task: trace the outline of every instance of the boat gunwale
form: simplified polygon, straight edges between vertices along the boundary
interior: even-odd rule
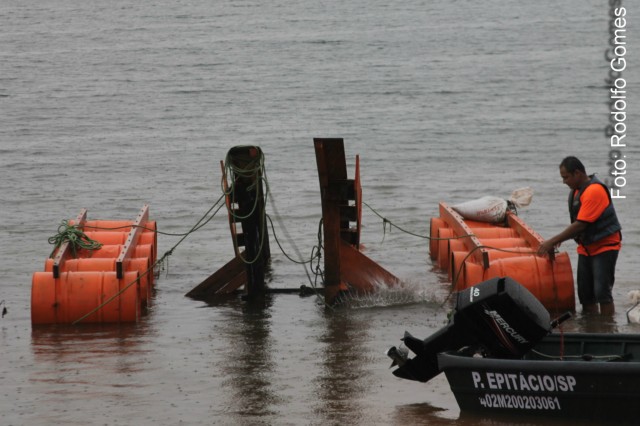
[[[640,375],[640,334],[577,333],[552,333],[546,337],[533,348],[540,353],[537,347],[541,344],[546,344],[565,339],[565,343],[584,342],[589,342],[590,344],[617,345],[618,352],[605,355],[600,354],[596,356],[620,356],[619,350],[621,344],[630,343],[637,347],[638,357],[627,360],[612,360],[604,361],[582,359],[578,360],[572,358],[577,355],[570,354],[564,355],[572,359],[559,359],[557,355],[550,355],[555,359],[532,359],[528,358],[510,359],[474,356],[453,351],[446,351],[438,354],[438,364],[442,372],[455,369],[490,369],[498,371],[506,371],[556,373],[567,374],[567,373],[596,375],[618,373],[622,373],[635,379]]]

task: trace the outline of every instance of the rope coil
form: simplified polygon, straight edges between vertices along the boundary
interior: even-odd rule
[[[77,257],[78,250],[82,249],[87,250],[99,250],[103,245],[97,241],[91,239],[76,225],[71,225],[68,220],[63,220],[58,228],[58,233],[48,238],[48,243],[54,245],[54,248],[49,258],[53,258],[56,251],[58,249],[65,243],[69,243],[74,257]]]

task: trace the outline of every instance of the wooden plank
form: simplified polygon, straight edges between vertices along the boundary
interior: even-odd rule
[[[481,248],[482,244],[478,238],[472,235],[473,233],[471,229],[466,225],[461,215],[456,212],[445,203],[442,202],[439,204],[440,216],[454,231],[458,236],[469,235],[469,236],[462,239],[465,243],[468,243],[469,250],[473,251],[472,255],[483,267],[485,269],[489,268],[489,258],[487,249]]]
[[[128,236],[124,244],[121,249],[120,253],[116,260],[116,273],[118,279],[123,279],[125,270],[125,262],[131,258],[140,236],[144,231],[143,227],[145,226],[149,218],[149,206],[145,204],[136,218],[132,225]]]
[[[64,262],[70,257],[71,253],[71,246],[69,242],[64,242],[59,248],[54,258],[53,267],[53,277],[57,279],[60,275]],[[87,209],[83,208],[73,223],[73,225],[77,226],[80,230],[82,230],[87,220]]]
[[[537,251],[540,246],[545,240],[519,217],[512,212],[507,212],[507,222],[510,228],[514,229],[518,234],[522,238],[529,244],[533,252],[537,252]],[[549,258],[551,261],[555,260],[555,256],[553,251],[549,253]]]

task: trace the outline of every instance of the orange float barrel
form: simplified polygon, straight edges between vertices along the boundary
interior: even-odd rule
[[[118,279],[115,272],[63,272],[57,280],[51,273],[43,272],[34,273],[32,281],[31,304],[31,315],[33,324],[68,324],[73,323],[93,311],[82,323],[99,323],[132,322],[137,321],[140,315],[138,271],[131,271],[126,273],[123,280]],[[125,288],[129,283],[133,284]]]
[[[45,266],[44,271],[47,272],[52,273],[53,271],[54,259],[52,258],[47,258],[45,261]]]
[[[116,266],[115,258],[82,258],[80,259],[70,259],[65,262],[65,272],[115,272]]]
[[[475,227],[471,228],[472,232],[476,237],[480,239],[491,238],[514,238],[519,237],[517,233],[514,229],[510,228],[495,227],[489,228],[488,227],[480,228]]]
[[[460,291],[468,287],[466,283],[466,273],[465,268],[467,264],[473,263],[469,256],[469,251],[452,251],[451,254],[450,266],[448,270],[449,279],[451,280],[454,290]],[[482,268],[479,264],[478,267]]]
[[[449,243],[450,239],[454,237],[454,231],[450,228],[440,228],[437,235],[438,241],[438,253],[437,258],[438,266],[440,269],[447,270],[449,263]]]
[[[453,259],[453,255],[456,251],[458,254],[458,258],[460,257],[464,258],[468,255],[469,251],[461,239],[450,239],[448,246],[448,252],[450,257],[449,262],[449,267],[447,268],[448,272],[448,278],[451,280],[453,277],[455,272],[453,269],[454,267],[452,263]]]
[[[85,232],[91,231],[104,232],[130,232],[133,221],[124,221],[102,220],[92,220],[90,221],[86,221],[84,228]]]
[[[65,270],[68,272],[116,272],[116,258],[85,258],[83,259],[72,259],[65,262]],[[132,258],[125,262],[125,271],[134,271],[138,273],[139,284],[140,288],[140,302],[146,307],[150,298],[150,289],[151,283],[150,279],[152,274],[148,272],[149,268],[149,261],[148,257]]]
[[[151,244],[140,244],[136,246],[132,257],[135,259],[146,259],[146,266],[144,276],[147,278],[149,287],[152,288],[154,284],[155,279],[154,274],[153,267],[155,263],[155,259],[153,259],[154,254],[155,246]],[[142,270],[140,273],[143,274]]]
[[[135,271],[139,273],[140,291],[140,301],[143,307],[148,306],[151,296],[151,288],[153,284],[152,277],[153,279],[153,272],[150,268],[149,258],[143,257],[131,259],[125,262],[127,271]]]
[[[559,311],[575,310],[575,300],[573,284],[573,277],[568,254],[564,252],[558,255],[553,262],[548,257],[530,256],[524,256],[499,259],[491,263],[489,268],[485,270],[484,280],[496,277],[508,276],[519,282],[538,298],[545,307]]]
[[[140,244],[135,247],[133,257],[139,258],[142,257],[148,258],[151,263],[152,258],[153,248],[154,247],[150,244]]]
[[[464,221],[465,225],[472,229],[475,228],[485,228],[487,229],[500,228],[494,224],[487,222],[478,221],[470,220],[465,219]]]
[[[481,244],[488,249],[495,248],[502,249],[506,249],[516,247],[529,247],[529,244],[522,238],[486,238],[480,240]]]
[[[128,234],[127,232],[120,232],[96,231],[91,232],[85,232],[85,235],[90,239],[98,242],[104,245],[117,245],[124,244],[127,238]]]
[[[119,256],[122,248],[122,244],[115,244],[111,245],[104,245],[96,250],[86,252],[86,257],[95,258],[111,258],[115,259]]]
[[[526,256],[534,256],[533,250],[529,247],[510,247],[499,250],[491,249],[487,250],[488,257],[490,262],[500,259],[504,258]]]
[[[100,249],[91,251],[87,253],[87,257],[94,258],[117,258],[120,254],[122,249],[122,245],[117,245],[103,245]],[[153,248],[152,244],[139,244],[135,246],[134,254],[135,253],[134,257],[148,257],[151,261],[153,252]]]
[[[432,260],[436,260],[438,257],[438,246],[439,240],[437,239],[439,234],[438,233],[440,228],[447,227],[446,223],[443,219],[434,217],[430,219],[430,233],[429,250],[430,256]]]
[[[463,272],[463,278],[458,280],[458,288],[461,290],[467,288],[484,281],[484,270],[483,266],[477,263],[470,260],[464,261]],[[463,287],[459,287],[462,283]]]
[[[156,221],[148,221],[144,226],[144,230],[139,240],[138,244],[152,244],[152,258],[151,260],[154,264],[157,259],[157,225]]]
[[[138,243],[140,245],[150,245],[149,267],[152,268],[155,264],[157,260],[157,240],[155,232],[144,232],[140,237]],[[155,279],[153,271],[149,271],[149,276],[150,284],[153,286]]]

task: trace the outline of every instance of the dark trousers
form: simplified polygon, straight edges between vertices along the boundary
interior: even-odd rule
[[[615,266],[617,261],[619,250],[609,250],[594,256],[589,256],[579,255],[578,262],[577,276],[578,286],[578,297],[581,304],[585,305],[599,303],[609,303],[613,302],[612,291],[615,279]]]

